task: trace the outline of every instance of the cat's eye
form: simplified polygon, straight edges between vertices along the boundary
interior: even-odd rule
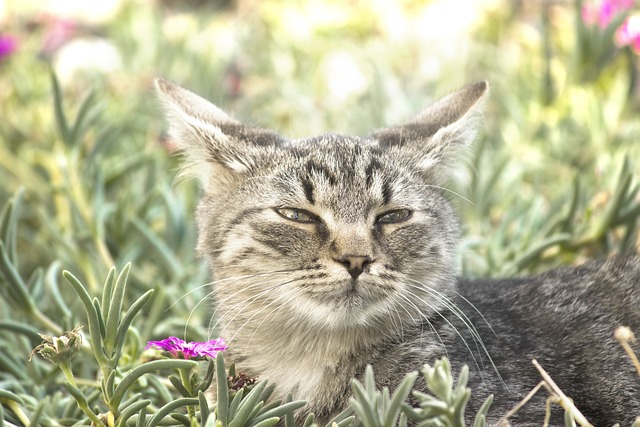
[[[312,223],[317,222],[317,217],[313,214],[307,211],[299,209],[287,208],[279,208],[275,210],[278,214],[287,219],[298,222],[307,223]]]
[[[407,209],[400,209],[396,210],[389,211],[377,217],[376,223],[381,224],[390,224],[399,223],[404,221],[410,218],[412,214],[412,211]]]

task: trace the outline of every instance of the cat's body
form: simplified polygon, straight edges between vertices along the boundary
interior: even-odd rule
[[[454,263],[459,228],[444,185],[455,170],[456,153],[465,149],[474,136],[473,120],[488,86],[481,81],[443,99],[403,126],[376,131],[367,138],[329,135],[291,141],[272,132],[244,126],[201,98],[161,79],[156,83],[172,119],[172,134],[188,158],[188,164],[201,179],[205,191],[198,209],[199,251],[212,267],[218,329],[230,345],[225,356],[246,374],[267,378],[277,385],[276,395],[283,398],[288,392],[309,402],[307,409],[325,421],[348,405],[351,377],[361,377],[367,364],[372,364],[380,386],[394,387],[404,374],[447,355],[457,373],[463,364],[470,364],[470,382],[475,398],[470,404],[473,409],[490,393],[496,394],[489,421],[495,423],[541,380],[530,360],[535,357],[594,424],[629,423],[640,413],[640,384],[629,361],[613,338],[613,331],[622,324],[640,331],[640,259],[633,256],[571,270],[559,270],[534,278],[506,281],[465,281],[457,278]],[[509,419],[515,425],[541,425],[544,415],[545,398],[542,394]]]

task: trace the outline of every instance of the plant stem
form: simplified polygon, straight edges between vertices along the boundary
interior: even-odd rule
[[[179,368],[178,371],[182,382],[184,386],[191,396],[193,395],[193,391],[191,386],[190,375],[190,368]],[[191,420],[196,420],[196,413],[195,409],[192,405],[188,405],[187,408],[188,413]]]
[[[57,366],[59,366],[68,382],[73,386],[77,388],[77,383],[74,376],[69,362],[67,361],[63,361]]]

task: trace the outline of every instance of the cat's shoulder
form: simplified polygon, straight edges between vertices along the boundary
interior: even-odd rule
[[[502,279],[478,279],[474,280],[462,279],[458,282],[458,292],[464,300],[462,304],[471,304],[488,316],[502,317],[507,312],[535,317],[536,313],[547,313],[544,315],[578,312],[585,311],[623,314],[626,318],[634,307],[640,307],[640,255],[636,254],[615,255],[607,259],[590,261],[577,266],[566,266],[550,270],[534,276]]]
[[[640,254],[633,253],[616,255],[605,259],[593,260],[574,266],[562,266],[532,276],[508,278],[459,279],[460,288],[469,289],[474,289],[485,292],[499,291],[505,288],[534,286],[549,286],[553,285],[562,287],[571,286],[581,287],[586,286],[593,286],[600,282],[608,282],[617,281],[635,283],[640,287]]]

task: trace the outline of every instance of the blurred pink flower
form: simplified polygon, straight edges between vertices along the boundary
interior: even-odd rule
[[[619,47],[630,46],[634,53],[640,54],[640,14],[635,14],[628,17],[618,29],[615,35],[615,42]]]
[[[51,16],[45,16],[44,20],[48,22],[47,29],[42,42],[39,55],[44,58],[51,58],[59,49],[76,35],[78,27],[76,22],[68,19]]]
[[[7,35],[0,35],[0,60],[4,59],[14,53],[17,49],[18,44],[17,39],[11,36]]]
[[[591,3],[583,5],[582,10],[582,18],[585,23],[589,24],[593,24],[597,23],[600,28],[602,29],[606,28],[617,14],[629,10],[634,6],[635,0],[603,0],[598,4]]]
[[[223,339],[219,338],[203,342],[186,342],[176,337],[170,336],[172,337],[159,341],[149,341],[145,349],[156,348],[170,352],[175,357],[182,357],[186,359],[189,359],[193,357],[203,357],[207,356],[213,358],[220,352],[227,349]]]

